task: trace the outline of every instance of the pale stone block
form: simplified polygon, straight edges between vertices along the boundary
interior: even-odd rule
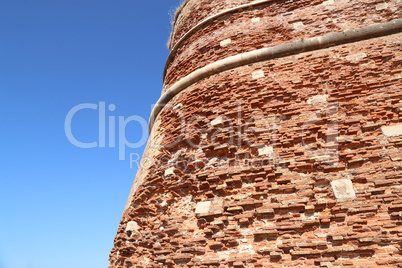
[[[381,129],[383,133],[386,137],[392,137],[401,136],[402,134],[402,124],[398,124],[398,125],[391,126],[387,126],[381,127]]]
[[[220,45],[222,47],[224,47],[230,44],[231,43],[231,39],[226,39],[222,41],[221,40]]]
[[[326,5],[330,5],[334,4],[334,0],[327,0],[329,1],[325,1],[322,3],[325,7]]]
[[[254,18],[253,19],[252,17],[251,22],[254,23],[260,22],[260,18],[258,17]]]
[[[310,158],[310,159],[317,160],[325,160],[330,158],[330,155],[323,155],[319,156],[315,156]]]
[[[363,53],[356,53],[358,54],[354,54],[346,56],[346,59],[350,61],[358,61],[363,59],[367,57],[367,54]]]
[[[329,95],[317,95],[312,97],[307,100],[307,104],[313,104],[327,102],[328,96]]]
[[[355,248],[352,246],[346,246],[342,248],[342,251],[347,252],[351,252],[355,251]]]
[[[134,233],[138,231],[139,229],[138,223],[134,221],[130,221],[129,223],[128,221],[126,228],[126,232],[130,232]]]
[[[259,156],[268,155],[270,155],[274,153],[273,147],[271,146],[265,146],[265,147],[258,149],[258,152]]]
[[[337,200],[339,200],[352,199],[356,197],[355,190],[354,190],[352,181],[349,179],[338,179],[340,180],[335,180],[331,182],[331,186],[335,196]]]
[[[265,77],[264,71],[263,70],[259,70],[257,71],[256,71],[252,73],[252,77],[253,79],[257,79]]]
[[[196,205],[195,213],[198,214],[204,214],[209,213],[211,206],[211,201],[205,201],[203,202],[198,202]]]
[[[387,3],[381,3],[377,5],[376,6],[376,10],[379,11],[387,9],[389,6]]]
[[[165,177],[169,176],[174,175],[174,167],[172,167],[170,168],[166,170],[165,169],[164,175]]]
[[[298,29],[304,27],[304,26],[303,22],[300,21],[298,22],[293,23],[293,25],[294,29]]]
[[[217,117],[217,118],[211,121],[211,125],[214,126],[220,125],[223,124],[223,118],[221,117]]]
[[[168,204],[164,199],[162,203],[158,203],[157,205],[161,208],[167,208],[168,206]]]
[[[173,110],[177,110],[182,108],[183,107],[182,103],[181,103],[177,104],[177,105],[173,107]]]

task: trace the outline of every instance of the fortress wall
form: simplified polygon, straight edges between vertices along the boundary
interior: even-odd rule
[[[166,90],[186,75],[217,60],[248,51],[357,27],[399,19],[401,1],[330,1],[324,4],[320,1],[299,1],[297,6],[290,1],[276,1],[271,4],[233,14],[209,24],[184,41],[168,64],[164,90],[170,95],[166,106],[157,114],[146,149],[123,215],[110,257],[110,268],[146,267],[402,267],[402,185],[402,33],[389,34],[379,37],[252,63],[217,72],[191,84],[174,95]],[[174,44],[189,29],[205,17],[244,3],[240,1],[188,1],[179,14],[172,39]],[[289,14],[280,24],[274,8]],[[230,38],[230,42],[221,46],[221,42]]]
[[[209,23],[188,36],[178,47],[177,51],[172,53],[167,63],[164,85],[165,90],[182,78],[194,71],[209,64],[231,56],[261,48],[270,47],[290,42],[361,27],[394,20],[402,17],[402,4],[397,0],[387,1],[387,7],[376,0],[362,1],[358,0],[346,1],[306,1],[303,5],[298,1],[277,1],[269,2],[263,5],[257,5],[250,9],[236,12],[222,17]]]

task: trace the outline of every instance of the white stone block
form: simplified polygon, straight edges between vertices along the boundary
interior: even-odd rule
[[[313,104],[327,102],[328,96],[329,95],[317,95],[312,97],[307,100],[307,104]]]
[[[399,125],[389,126],[385,126],[381,128],[381,129],[383,133],[386,137],[392,137],[401,136],[402,134],[402,124],[397,124]]]
[[[182,108],[183,107],[182,103],[181,103],[177,104],[177,105],[173,107],[173,110],[177,110]]]
[[[260,22],[260,18],[258,17],[254,18],[253,19],[252,17],[251,22],[254,23]]]
[[[329,1],[324,1],[322,4],[325,6],[334,4],[334,0],[327,0]]]
[[[354,54],[346,56],[346,59],[350,61],[358,61],[363,59],[367,57],[367,54],[363,53],[356,53],[358,54]]]
[[[174,167],[172,167],[170,168],[166,170],[165,169],[164,175],[165,177],[169,176],[174,175]]]
[[[129,221],[131,222],[128,222],[126,228],[126,232],[130,232],[134,233],[138,231],[139,230],[139,226],[138,226],[137,222],[133,221]]]
[[[209,213],[211,206],[211,201],[205,201],[203,202],[198,202],[196,205],[195,213],[198,214],[204,214]]]
[[[223,118],[221,117],[217,117],[217,118],[211,121],[211,125],[213,126],[222,125],[223,123]]]
[[[303,22],[300,21],[298,22],[293,23],[293,25],[294,29],[298,29],[304,27],[304,26]]]
[[[252,73],[252,77],[253,79],[257,79],[265,77],[264,71],[263,70],[259,70],[257,71],[256,71]]]
[[[349,179],[338,179],[340,180],[335,180],[331,182],[331,186],[335,196],[337,200],[341,200],[352,199],[356,197],[355,190],[354,190],[352,181]]]
[[[379,11],[387,9],[389,6],[387,3],[381,3],[376,5],[376,10]]]
[[[258,149],[258,152],[259,156],[270,155],[271,155],[275,152],[274,151],[272,146],[265,146],[265,147]]]
[[[221,40],[220,45],[222,47],[224,47],[230,44],[231,43],[231,39],[226,39],[222,41]]]

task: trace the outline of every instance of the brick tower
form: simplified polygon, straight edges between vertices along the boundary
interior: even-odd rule
[[[402,0],[258,0],[187,0],[177,12],[169,46],[171,51],[166,64],[162,95],[150,117],[150,138],[124,212],[110,257],[110,268],[142,267],[383,267],[402,267],[402,15]]]

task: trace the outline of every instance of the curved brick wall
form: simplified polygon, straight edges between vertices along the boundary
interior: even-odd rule
[[[227,9],[236,7],[240,5],[249,3],[254,1],[252,0],[224,0],[220,1],[210,0],[189,0],[184,3],[183,7],[180,11],[174,23],[174,28],[172,32],[170,47],[173,47],[178,40],[188,31],[204,19]]]
[[[402,33],[250,64],[214,74],[191,85],[172,98],[157,117],[118,230],[110,256],[110,268],[145,267],[398,267],[402,265]],[[325,14],[331,20],[339,19],[339,23],[322,24],[324,15],[318,13],[315,5],[302,11],[311,13],[309,22],[302,25],[316,31],[291,29],[284,38],[270,30],[270,36],[258,37],[259,45],[247,40],[247,32],[263,33],[247,24],[255,15],[261,18],[255,25],[267,25],[269,8],[261,7],[231,16],[215,24],[223,25],[234,16],[239,16],[227,25],[228,33],[220,32],[214,41],[211,26],[217,31],[221,28],[212,24],[205,28],[205,43],[212,52],[196,53],[190,48],[202,43],[198,32],[185,43],[169,68],[188,73],[219,58],[256,48],[262,44],[272,45],[306,36],[312,36],[394,19],[400,11],[400,1],[354,3],[334,0],[335,6]],[[235,32],[235,23],[241,26],[237,33],[245,38],[237,38],[224,49],[218,43]],[[225,8],[224,1],[200,1],[210,10],[214,3],[218,12]],[[202,8],[194,7],[196,16],[203,16]],[[292,14],[304,9],[300,3]],[[180,79],[173,75],[169,84]],[[234,44],[249,44],[239,49]],[[354,5],[356,17],[351,12]],[[194,20],[187,17],[190,25]]]
[[[256,6],[248,10],[237,12],[229,16],[224,16],[221,20],[212,22],[188,37],[179,47],[178,51],[172,55],[171,59],[167,62],[164,87],[165,90],[180,79],[197,69],[218,60],[241,53],[265,47],[269,47],[292,41],[333,33],[397,19],[402,17],[402,4],[397,0],[388,1],[388,8],[382,9],[379,0],[362,1],[358,0],[346,1],[316,1],[305,1],[302,6],[299,2],[274,1],[266,4]]]

